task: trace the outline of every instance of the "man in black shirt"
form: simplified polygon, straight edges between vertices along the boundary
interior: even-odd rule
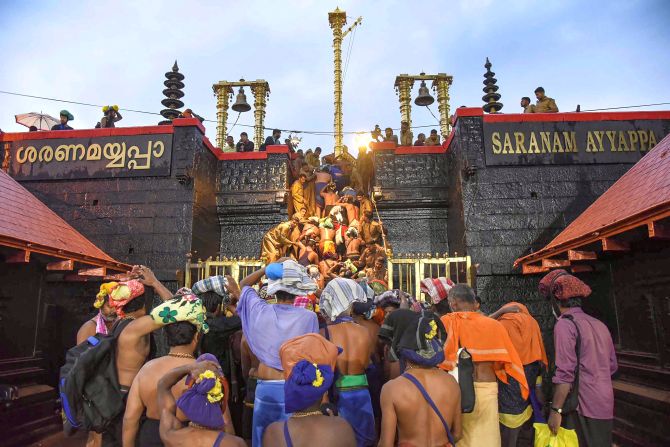
[[[250,140],[248,139],[248,135],[245,131],[240,134],[240,142],[239,140],[236,146],[237,153],[238,152],[252,152],[254,149],[254,143]]]

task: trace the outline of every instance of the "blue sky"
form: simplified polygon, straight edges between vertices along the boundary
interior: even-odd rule
[[[541,84],[563,112],[575,109],[578,103],[584,109],[664,102],[669,102],[670,68],[670,1],[475,0],[447,1],[192,1],[57,1],[31,2],[0,0],[0,90],[150,111],[160,112],[164,75],[176,59],[185,78],[185,105],[211,121],[217,117],[211,85],[219,80],[266,79],[272,88],[266,116],[266,126],[300,130],[333,131],[332,35],[326,13],[338,6],[350,15],[349,23],[362,14],[363,23],[356,33],[344,86],[344,131],[368,130],[376,125],[399,127],[400,116],[393,84],[397,73],[446,72],[454,76],[450,102],[452,111],[460,105],[481,106],[483,65],[487,55],[493,63],[506,113],[518,113],[520,96],[533,96],[533,89]],[[101,116],[100,109],[0,94],[0,130],[19,131],[26,129],[14,123],[14,114],[40,110],[56,116],[62,107],[75,114],[74,128],[93,127]],[[127,112],[119,126],[153,125],[161,117]],[[319,145],[329,152],[333,137],[303,135],[302,149]],[[413,109],[413,125],[438,125],[427,110]],[[238,124],[253,124],[253,112],[242,114]],[[208,137],[215,141],[215,123],[206,123]],[[236,137],[245,129],[239,126],[232,130]],[[344,141],[351,146],[350,135]],[[664,106],[649,109],[670,109]]]

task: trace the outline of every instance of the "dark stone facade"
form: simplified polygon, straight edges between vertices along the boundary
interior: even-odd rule
[[[442,255],[450,250],[447,235],[448,175],[447,160],[444,154],[423,153],[397,154],[392,150],[374,150],[375,186],[381,187],[383,198],[377,204],[381,219],[388,230],[388,241],[392,247],[394,255],[437,253]]]
[[[188,254],[203,258],[218,255],[218,248],[214,242],[220,238],[215,206],[214,183],[216,176],[217,159],[203,143],[203,134],[197,126],[174,127],[171,175],[163,177],[110,178],[101,179],[22,181],[22,185],[91,241],[116,260],[130,264],[150,265],[159,279],[166,282],[170,288],[176,290],[176,271],[184,269]]]
[[[247,160],[219,160],[216,184],[216,201],[219,224],[221,229],[220,252],[222,256],[258,258],[260,254],[260,242],[265,232],[288,218],[286,200],[276,199],[286,195],[289,183],[289,158],[287,153],[268,153],[267,158]]]
[[[553,324],[550,308],[537,293],[537,277],[525,277],[512,267],[515,259],[545,246],[631,167],[632,163],[609,164],[520,166],[487,166],[485,162],[483,131],[484,122],[482,116],[466,116],[458,119],[455,125],[455,133],[449,148],[449,243],[452,250],[469,254],[477,268],[477,291],[487,312],[496,310],[500,305],[511,300],[523,301],[540,322],[546,332]],[[597,281],[596,274],[591,274],[591,282]]]

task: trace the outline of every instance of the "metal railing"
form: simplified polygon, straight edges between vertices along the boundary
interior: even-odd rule
[[[471,256],[440,257],[428,255],[416,255],[410,257],[396,258],[388,257],[388,284],[390,289],[400,289],[419,299],[423,299],[420,290],[420,281],[425,278],[447,277],[456,283],[464,282],[474,288],[475,272],[471,264]]]
[[[475,272],[469,256],[439,257],[413,255],[409,257],[396,258],[388,257],[388,284],[390,289],[400,289],[421,300],[420,281],[425,278],[447,277],[456,283],[465,282],[474,288]],[[246,258],[221,258],[216,259],[199,260],[195,262],[187,262],[185,271],[184,280],[186,287],[190,287],[194,283],[209,276],[222,275],[230,275],[238,282],[249,274],[264,265],[261,260]]]

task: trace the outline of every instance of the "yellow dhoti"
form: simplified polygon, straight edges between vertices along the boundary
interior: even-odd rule
[[[462,416],[462,438],[458,443],[458,447],[501,446],[501,441],[498,412],[498,384],[495,382],[474,382],[475,396],[474,412],[470,413],[464,413]]]

